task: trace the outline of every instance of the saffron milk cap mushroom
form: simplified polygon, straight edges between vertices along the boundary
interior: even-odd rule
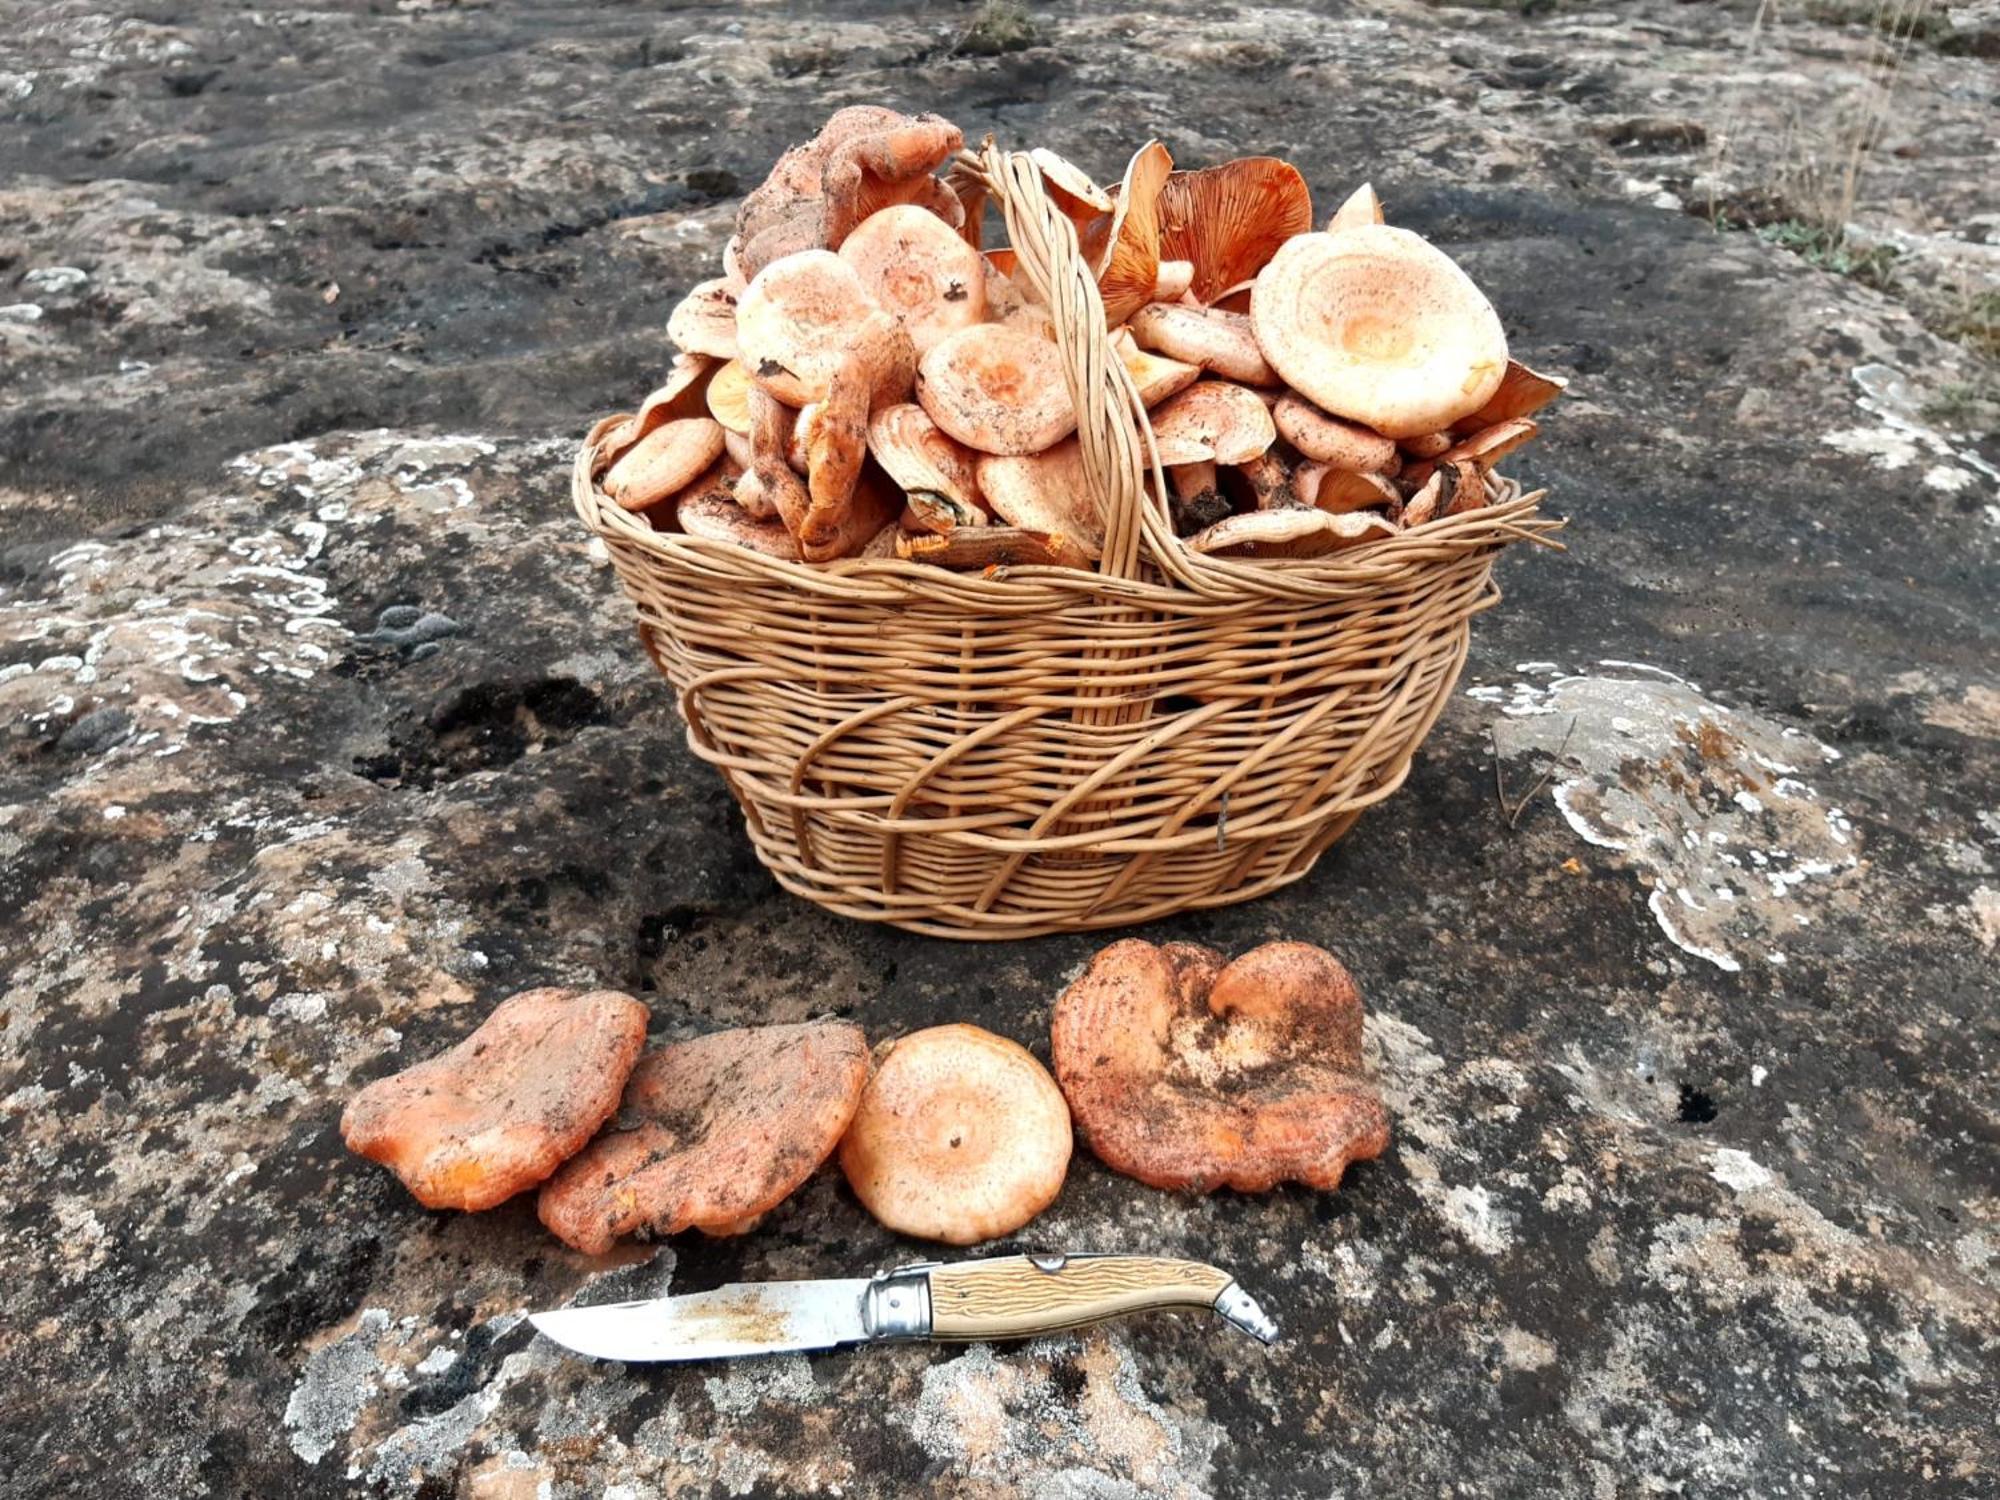
[[[981,456],[975,463],[980,494],[995,515],[1012,526],[1047,537],[1060,538],[1067,549],[1093,560],[1101,555],[1104,537],[1103,520],[1091,493],[1078,442],[1072,438],[1043,453],[1015,456]]]
[[[1112,345],[1139,394],[1142,404],[1149,409],[1193,384],[1203,373],[1200,366],[1171,359],[1139,348],[1128,328],[1120,328],[1112,336]]]
[[[681,354],[673,360],[667,380],[646,397],[638,412],[609,431],[601,441],[600,452],[614,459],[664,422],[703,415],[706,388],[718,363],[710,356]]]
[[[833,252],[813,249],[793,254],[770,264],[753,279],[737,303],[738,354],[752,381],[795,408],[825,398],[834,373],[852,357],[882,371],[895,363],[899,339],[907,348],[907,336],[873,300],[851,266]]]
[[[1379,225],[1385,222],[1382,206],[1371,183],[1364,183],[1346,199],[1329,219],[1325,232],[1330,234],[1366,224]]]
[[[919,404],[900,403],[880,408],[870,417],[867,432],[868,449],[891,480],[906,492],[911,507],[923,521],[925,531],[945,532],[962,525],[984,526],[988,515],[978,502],[974,455],[940,429]]]
[[[986,266],[979,253],[934,214],[912,205],[897,205],[878,211],[848,235],[838,252],[879,306],[903,325],[919,358],[949,331],[986,321]]]
[[[1529,418],[1522,417],[1508,420],[1479,430],[1446,450],[1436,461],[1441,465],[1467,459],[1474,462],[1483,470],[1489,470],[1503,458],[1531,440],[1538,433],[1538,424]]]
[[[1226,465],[1243,464],[1267,451],[1278,436],[1271,412],[1253,392],[1226,381],[1204,379],[1158,406],[1150,418],[1162,465],[1174,465],[1210,461]]]
[[[1160,142],[1152,141],[1135,153],[1120,184],[1107,233],[1107,241],[1095,270],[1108,328],[1121,325],[1131,313],[1155,299],[1160,267],[1159,194],[1172,169],[1172,158]]]
[[[710,468],[723,453],[723,428],[705,415],[674,420],[653,429],[611,466],[602,480],[606,494],[624,510],[641,510],[679,492]]]
[[[1205,306],[1226,289],[1255,277],[1284,241],[1311,228],[1312,212],[1309,188],[1295,167],[1275,157],[1259,156],[1237,159],[1199,170],[1172,173],[1160,188],[1160,257],[1191,262],[1190,293]]]
[[[611,1126],[545,1184],[537,1203],[540,1221],[563,1241],[587,1255],[603,1255],[619,1238],[643,1230],[660,1237],[694,1227],[714,1236],[743,1233],[808,1179],[830,1155],[854,1116],[867,1077],[868,1051],[862,1031],[852,1023],[825,1021],[716,1032],[652,1050],[633,1069]]]
[[[1491,304],[1454,261],[1413,232],[1365,223],[1336,234],[1301,234],[1284,243],[1258,277],[1252,294],[1250,319],[1265,357],[1286,383],[1324,410],[1395,439],[1438,431],[1479,410],[1497,390],[1507,364],[1505,335]]]
[[[919,364],[916,388],[919,401],[939,427],[967,446],[987,454],[1020,455],[1044,452],[1074,431],[1077,419],[1056,345],[1048,340],[1011,325],[983,324],[958,330],[939,341]]]
[[[1401,464],[1395,442],[1367,429],[1331,416],[1289,391],[1278,400],[1272,412],[1278,431],[1307,458],[1355,472],[1393,473]]]
[[[1385,518],[1368,511],[1342,514],[1302,506],[1249,511],[1229,516],[1193,536],[1186,544],[1191,550],[1206,554],[1306,559],[1394,535],[1399,528]]]
[[[698,283],[674,309],[668,319],[668,336],[679,350],[733,361],[737,354],[735,317],[738,297],[744,288],[742,284],[726,277]]]
[[[644,1044],[648,1013],[642,1003],[622,993],[541,988],[512,995],[457,1047],[363,1088],[342,1112],[341,1133],[349,1150],[389,1167],[426,1207],[483,1210],[541,1182],[586,1143],[616,1108],[620,1091]]]
[[[1326,1190],[1337,1186],[1351,1162],[1379,1156],[1388,1143],[1388,1117],[1362,1063],[1362,1007],[1352,979],[1334,956],[1304,943],[1271,942],[1226,964],[1221,953],[1194,944],[1125,940],[1102,950],[1055,1004],[1051,1050],[1057,1075],[1086,1143],[1110,1168],[1157,1187],[1189,1191],[1267,1191],[1286,1181]]]
[[[1201,367],[1223,377],[1249,385],[1275,386],[1281,379],[1267,361],[1253,333],[1250,318],[1244,314],[1169,303],[1152,303],[1136,311],[1128,324],[1140,347]]]
[[[1499,387],[1483,408],[1455,424],[1461,434],[1476,432],[1514,420],[1532,416],[1567,390],[1568,378],[1542,374],[1510,359]]]
[[[914,1032],[884,1049],[840,1147],[840,1164],[854,1193],[880,1222],[899,1233],[964,1246],[1006,1235],[1028,1223],[1054,1200],[1062,1187],[1074,1145],[1069,1110],[1055,1081],[1024,1047],[980,1028],[958,1023]]]
[[[724,542],[784,560],[799,561],[802,556],[797,539],[777,519],[755,519],[729,495],[710,489],[684,497],[678,504],[676,518],[681,530],[690,536],[713,541]]]

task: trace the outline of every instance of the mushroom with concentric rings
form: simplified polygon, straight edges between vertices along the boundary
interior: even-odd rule
[[[1062,1093],[1043,1065],[1018,1044],[972,1025],[954,1024],[919,1030],[889,1045],[880,1057],[840,1148],[841,1167],[860,1202],[887,1228],[922,1238],[963,1246],[1003,1236],[1021,1228],[1054,1201],[1064,1182],[1073,1146],[1070,1115]]]

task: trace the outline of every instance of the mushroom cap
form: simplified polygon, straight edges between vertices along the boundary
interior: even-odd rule
[[[1113,208],[1112,198],[1081,169],[1053,151],[1038,147],[1031,150],[1030,157],[1041,173],[1045,190],[1056,202],[1059,209],[1081,227],[1098,216],[1110,213]]]
[[[1092,560],[1101,556],[1104,534],[1102,517],[1091,491],[1078,443],[1072,438],[1043,453],[1018,456],[981,456],[975,464],[980,494],[995,515],[1013,527],[1062,541],[1057,550],[1073,550]]]
[[[712,357],[682,353],[674,359],[667,381],[646,396],[638,412],[616,426],[601,439],[600,451],[615,459],[646,435],[666,421],[703,415],[706,388],[717,363]]]
[[[1453,438],[1449,432],[1436,432],[1405,437],[1399,440],[1399,448],[1410,457],[1421,460],[1436,459],[1453,446]]]
[[[1263,355],[1247,315],[1213,308],[1196,308],[1180,304],[1153,303],[1136,311],[1128,324],[1139,346],[1201,367],[1226,378],[1250,385],[1271,386],[1281,383],[1278,375]]]
[[[1437,460],[1441,465],[1469,459],[1483,469],[1490,469],[1502,459],[1532,439],[1538,432],[1538,424],[1530,418],[1520,417],[1498,423],[1475,432],[1442,453]]]
[[[1569,382],[1567,377],[1542,374],[1510,359],[1500,384],[1493,397],[1478,411],[1458,422],[1455,427],[1462,434],[1473,433],[1517,419],[1531,416],[1564,393]]]
[[[1307,458],[1355,472],[1393,473],[1401,463],[1395,443],[1368,429],[1334,418],[1293,393],[1287,393],[1278,400],[1272,412],[1279,432]]]
[[[1172,170],[1172,157],[1156,139],[1140,149],[1131,159],[1118,191],[1103,251],[1095,268],[1107,327],[1117,327],[1133,312],[1155,299],[1160,264],[1159,193]]]
[[[1140,349],[1127,328],[1121,328],[1113,336],[1113,346],[1139,394],[1142,404],[1149,409],[1193,384],[1203,373],[1200,366],[1176,360]]]
[[[875,367],[891,362],[896,341],[904,337],[892,318],[876,305],[851,266],[833,252],[814,249],[786,256],[761,270],[738,300],[737,319],[738,355],[753,381],[793,407],[824,399],[834,374],[852,355]]]
[[[1380,474],[1356,472],[1333,466],[1321,466],[1310,496],[1301,495],[1317,508],[1330,513],[1341,514],[1398,504],[1402,496],[1396,486]]]
[[[1177,301],[1189,292],[1193,277],[1193,262],[1185,260],[1162,260],[1159,264],[1151,300],[1165,302]]]
[[[862,1029],[848,1022],[823,1021],[721,1031],[652,1050],[633,1069],[612,1125],[546,1183],[537,1202],[541,1222],[561,1239],[586,1254],[603,1254],[621,1237],[643,1229],[661,1237],[692,1227],[714,1234],[738,1232],[800,1187],[832,1152],[855,1113],[867,1077],[868,1053]]]
[[[837,250],[856,227],[886,207],[913,203],[938,217],[955,231],[964,213],[958,196],[943,182],[930,174],[964,145],[960,129],[935,114],[898,118],[886,128],[856,133],[828,148],[821,174],[822,208],[819,229],[819,244]]]
[[[1271,412],[1253,392],[1223,380],[1201,380],[1159,406],[1150,416],[1161,464],[1171,466],[1207,461],[1228,465],[1244,464],[1269,450],[1277,435]]]
[[[709,487],[680,500],[675,515],[681,530],[691,537],[728,543],[780,559],[799,561],[802,555],[797,540],[779,520],[754,518],[729,496]]]
[[[1227,517],[1189,539],[1186,546],[1199,553],[1256,557],[1311,558],[1396,534],[1398,526],[1372,511],[1337,514],[1303,506],[1248,511]]]
[[[975,1026],[956,1024],[920,1030],[892,1044],[880,1058],[840,1148],[840,1164],[856,1196],[882,1224],[901,1233],[961,1246],[1006,1235],[1026,1224],[1051,1203],[1061,1190],[1074,1144],[1068,1107],[1054,1080],[1024,1047]]]
[[[706,404],[709,415],[730,433],[748,435],[751,430],[749,395],[752,383],[748,371],[739,359],[732,359],[715,371],[709,382],[706,394]]]
[[[464,1040],[444,1053],[369,1085],[348,1102],[340,1127],[349,1150],[389,1167],[426,1207],[483,1210],[543,1181],[586,1143],[616,1108],[620,1090],[645,1044],[646,1006],[619,992],[539,988],[505,1000]]]
[[[1365,224],[1334,234],[1301,234],[1286,242],[1259,275],[1252,294],[1251,319],[1263,354],[1284,381],[1323,409],[1395,439],[1437,431],[1480,409],[1496,392],[1507,364],[1505,334],[1489,301],[1449,257],[1409,230]]]
[[[653,429],[609,467],[602,483],[605,491],[621,508],[639,511],[679,492],[710,468],[723,453],[723,428],[706,415],[671,420]]]
[[[736,306],[744,285],[726,277],[700,282],[673,310],[668,319],[668,338],[682,351],[706,355],[725,360],[734,360],[737,355],[736,328]]]
[[[903,325],[920,357],[948,332],[986,320],[986,267],[979,253],[937,216],[914,205],[895,205],[875,213],[846,237],[838,253],[853,269],[876,303]]]
[[[1045,452],[1075,430],[1077,419],[1056,345],[1012,325],[983,324],[958,330],[939,341],[920,362],[916,388],[919,401],[937,424],[955,438],[980,452],[1004,456]]]
[[[1256,276],[1283,242],[1312,228],[1310,190],[1295,167],[1275,157],[1259,156],[1238,159],[1195,171],[1172,173],[1160,193],[1161,258],[1192,262],[1190,290],[1197,301],[1207,306],[1225,289]]]
[[[900,403],[881,408],[869,418],[867,437],[869,451],[894,483],[903,489],[926,522],[925,530],[947,530],[956,525],[984,525],[988,516],[979,503],[974,455],[938,427],[918,403]],[[917,506],[920,498],[931,503],[928,509]],[[949,525],[933,524],[948,519]]]
[[[1346,199],[1329,219],[1325,231],[1329,234],[1366,224],[1380,225],[1385,222],[1382,206],[1371,183],[1364,183]]]
[[[1055,1004],[1051,1048],[1057,1075],[1086,1143],[1110,1168],[1157,1187],[1202,1192],[1225,1188],[1257,1193],[1291,1180],[1324,1190],[1337,1187],[1350,1161],[1378,1157],[1388,1142],[1388,1117],[1361,1064],[1361,1000],[1348,973],[1331,954],[1303,943],[1270,943],[1226,964],[1222,954],[1199,945],[1125,940],[1102,950]]]

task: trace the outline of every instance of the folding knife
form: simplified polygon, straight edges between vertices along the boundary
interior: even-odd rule
[[[874,1277],[736,1284],[701,1293],[531,1314],[533,1326],[556,1343],[588,1357],[629,1362],[721,1359],[879,1342],[1021,1338],[1050,1333],[1134,1312],[1174,1308],[1207,1309],[1268,1345],[1278,1338],[1278,1327],[1228,1273],[1200,1262],[1152,1256],[1040,1253],[907,1266]]]

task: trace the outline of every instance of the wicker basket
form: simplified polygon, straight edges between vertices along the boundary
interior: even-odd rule
[[[1051,312],[1107,534],[1100,571],[1017,566],[982,577],[894,559],[801,564],[654,528],[601,492],[611,418],[593,428],[574,465],[575,508],[607,546],[653,660],[675,687],[693,751],[718,769],[740,805],[758,856],[785,888],[837,912],[943,937],[996,939],[1115,926],[1252,898],[1301,877],[1366,808],[1394,793],[1461,674],[1472,616],[1498,602],[1491,563],[1508,542],[1539,539],[1557,526],[1509,481],[1495,481],[1491,505],[1323,559],[1246,561],[1193,555],[1172,534],[1146,413],[1105,336],[1102,306],[1069,222],[1048,203],[1030,159],[988,148],[964,159],[1000,205],[1022,276]]]

